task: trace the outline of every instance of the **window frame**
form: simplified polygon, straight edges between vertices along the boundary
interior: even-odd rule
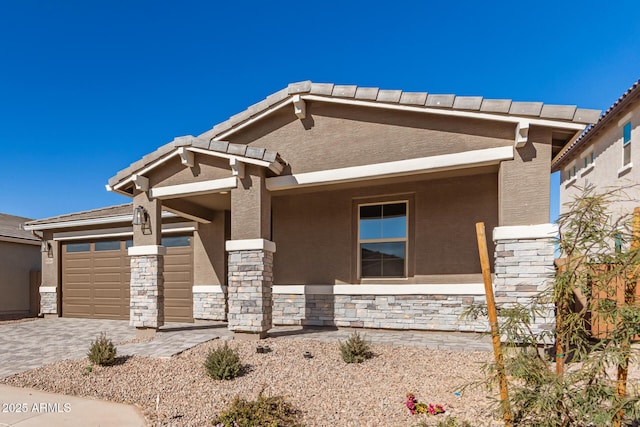
[[[370,281],[381,280],[385,281],[392,280],[405,280],[410,277],[409,270],[410,238],[410,210],[412,206],[411,200],[408,198],[396,198],[387,200],[367,201],[356,201],[355,207],[356,209],[356,276],[359,281]],[[401,238],[360,239],[360,235],[360,208],[363,206],[379,206],[393,204],[399,204],[402,203],[405,205],[405,237]],[[382,276],[362,277],[362,262],[361,245],[364,243],[392,243],[394,242],[404,242],[405,246],[404,263],[404,271],[402,276]]]
[[[632,139],[632,123],[630,119],[621,126],[622,130],[622,166],[625,167],[632,164],[631,155],[632,145],[631,147]],[[625,162],[625,151],[628,146],[629,152],[628,161]],[[628,140],[625,140],[627,126],[628,128],[628,136],[629,136]]]

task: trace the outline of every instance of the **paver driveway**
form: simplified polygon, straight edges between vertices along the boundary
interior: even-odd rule
[[[136,330],[129,326],[129,321],[110,320],[59,318],[51,318],[0,325],[0,378],[65,359],[81,358],[85,356],[92,341],[103,331],[117,346],[118,356],[129,355],[141,355],[161,357],[169,357],[203,342],[230,335],[225,325],[213,322],[201,324],[169,324],[160,329],[155,338],[149,342],[121,345],[117,344],[135,338]]]

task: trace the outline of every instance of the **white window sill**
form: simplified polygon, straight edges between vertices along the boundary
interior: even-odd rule
[[[575,176],[565,182],[565,188],[567,188],[574,184],[577,180],[577,176]]]
[[[633,166],[633,163],[631,162],[629,163],[618,170],[617,173],[619,177],[624,174],[631,170]]]
[[[582,177],[584,176],[593,170],[595,166],[595,163],[591,163],[590,165],[585,168],[581,170],[580,176]]]

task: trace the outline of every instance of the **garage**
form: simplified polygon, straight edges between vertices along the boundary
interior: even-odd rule
[[[129,320],[129,302],[130,260],[126,250],[133,244],[131,239],[120,238],[91,241],[70,241],[62,243],[62,317],[114,319]],[[168,249],[164,259],[165,312],[165,322],[193,322],[192,282],[193,262],[192,236],[164,236],[161,244]]]

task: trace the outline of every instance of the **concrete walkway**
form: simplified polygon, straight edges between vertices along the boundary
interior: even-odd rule
[[[207,322],[192,324],[181,324],[171,323],[163,326],[150,342],[135,342],[136,332],[126,321],[60,318],[51,318],[0,325],[0,378],[65,359],[73,359],[85,357],[91,342],[103,331],[116,345],[119,356],[134,355],[157,357],[171,357],[199,344],[214,339],[232,339],[232,334],[223,322]],[[0,385],[0,427],[11,426],[29,427],[33,426],[72,427],[79,426],[144,426],[144,418],[137,407],[97,400],[60,395],[29,389]],[[470,351],[492,351],[490,336],[470,333],[340,329],[322,328],[303,328],[294,326],[273,328],[268,335],[276,339],[309,339],[327,342],[345,341],[355,330],[374,344],[381,344],[445,350]]]
[[[30,389],[0,385],[0,427],[10,426],[31,427],[138,427],[146,426],[146,421],[140,410],[134,406],[103,401],[56,394]]]

